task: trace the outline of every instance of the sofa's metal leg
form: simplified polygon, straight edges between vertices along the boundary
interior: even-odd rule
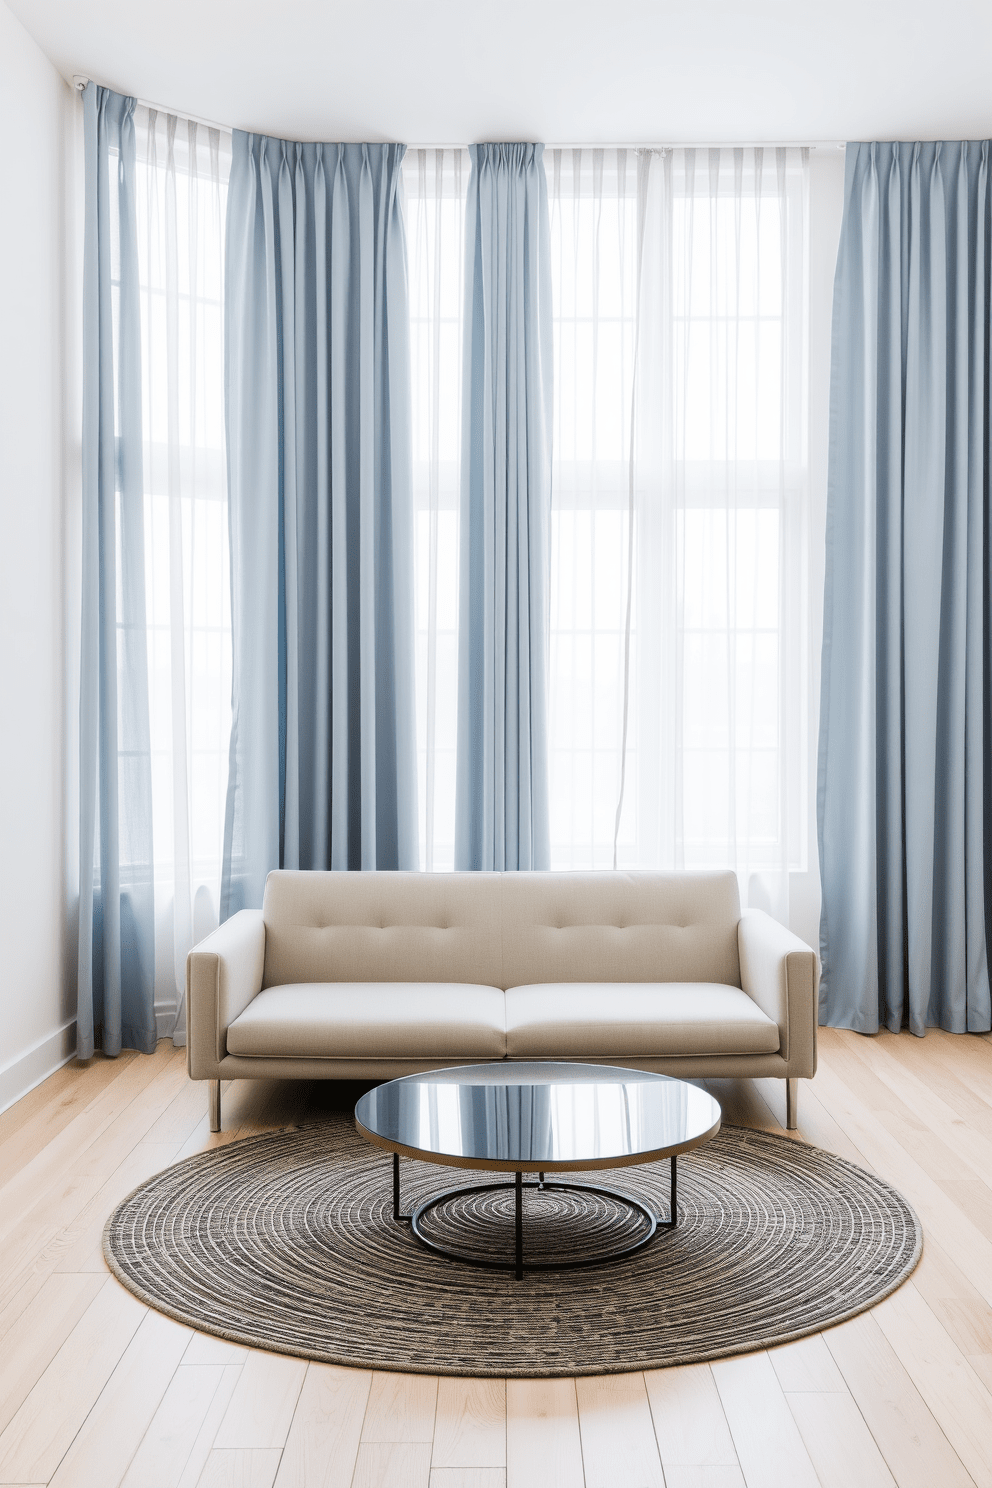
[[[209,1094],[210,1131],[215,1132],[221,1131],[221,1081],[217,1079],[210,1081]]]
[[[788,1130],[796,1130],[798,1122],[797,1117],[798,1091],[799,1081],[793,1076],[786,1079],[786,1114],[787,1118],[786,1125]]]

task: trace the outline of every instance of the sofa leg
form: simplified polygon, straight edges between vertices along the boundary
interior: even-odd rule
[[[790,1077],[786,1081],[786,1124],[788,1131],[796,1130],[798,1123],[797,1119],[798,1087],[799,1083],[798,1078]]]
[[[215,1132],[221,1131],[221,1081],[217,1079],[210,1081],[209,1094],[210,1131]]]

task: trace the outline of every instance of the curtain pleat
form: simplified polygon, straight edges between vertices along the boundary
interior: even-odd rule
[[[152,802],[148,690],[142,442],[141,332],[136,222],[134,100],[89,83],[84,94],[85,199],[83,294],[83,363],[80,714],[79,888],[77,1054],[88,1059],[98,1045],[110,1056],[127,1047],[149,1052],[155,1048]]]
[[[850,145],[847,152],[845,208],[835,288],[818,808],[823,905],[821,924],[821,1019],[870,1034],[881,1027],[983,1032],[990,1028],[987,928],[992,889],[989,824],[992,819],[989,538],[990,310],[992,239],[988,174],[990,144],[982,142]]]
[[[400,201],[402,146],[298,144],[235,131],[228,210],[226,359],[234,675],[222,915],[259,901],[270,868],[414,868],[417,862],[408,319],[405,243]]]
[[[551,477],[552,353],[549,213],[541,144],[472,145],[466,224],[465,344],[462,451],[459,670],[455,845],[455,868],[492,870],[546,868],[550,865],[547,741],[547,650]]]

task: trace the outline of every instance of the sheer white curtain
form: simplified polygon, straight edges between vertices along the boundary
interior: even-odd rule
[[[453,867],[457,683],[458,561],[458,514],[460,473],[465,201],[470,165],[467,149],[414,149],[407,152],[403,166],[409,264],[413,416],[412,438],[416,544],[417,710],[421,868],[446,869]]]
[[[141,107],[136,110],[138,247],[140,261],[147,610],[155,872],[156,956],[156,1007],[162,1032],[174,1028],[176,1043],[185,1041],[185,959],[190,946],[217,924],[230,725],[231,658],[223,359],[224,235],[231,134]]]
[[[626,617],[630,534],[628,492],[631,414],[637,310],[638,156],[634,150],[546,151],[551,227],[555,346],[550,664],[550,756],[552,865],[561,869],[611,866],[622,763]],[[634,845],[636,813],[628,812],[621,820],[621,860],[629,862]]]
[[[735,867],[745,897],[787,918],[788,869],[805,867],[807,682],[807,495],[806,440],[807,161],[803,150],[553,151],[546,156],[552,211],[556,330],[552,615],[552,853],[555,866]]]

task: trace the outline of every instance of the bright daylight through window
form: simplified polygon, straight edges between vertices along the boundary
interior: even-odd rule
[[[806,408],[807,160],[803,150],[602,150],[546,152],[550,206],[555,341],[550,685],[552,866],[734,867],[745,894],[782,910],[788,869],[805,866],[808,653]],[[418,508],[418,679],[423,866],[451,866],[453,840],[462,235],[467,158],[463,151],[410,151],[405,167],[413,329],[415,491]]]

